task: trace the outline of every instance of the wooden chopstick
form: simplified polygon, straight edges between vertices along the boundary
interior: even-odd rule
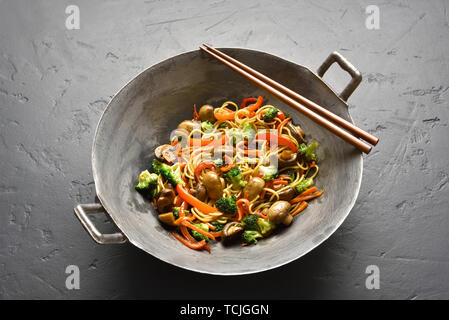
[[[260,79],[258,78],[229,61],[228,61],[210,50],[204,46],[200,46],[201,49],[224,64],[272,94],[279,98],[298,111],[320,125],[354,146],[363,152],[367,154],[371,151],[372,147],[365,142],[359,139],[328,120],[319,114],[301,105],[301,104],[284,93],[274,88]]]
[[[257,71],[207,44],[203,43],[203,46],[232,63],[275,88],[298,102],[304,106],[314,111],[329,120],[339,125],[354,135],[365,140],[366,141],[375,146],[378,142],[379,139],[373,135],[365,131],[346,120],[331,112],[312,101],[295,92],[290,89]]]

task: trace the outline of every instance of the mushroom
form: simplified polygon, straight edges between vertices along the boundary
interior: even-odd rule
[[[305,134],[303,130],[298,126],[293,125],[291,121],[289,121],[285,126],[286,128],[290,130],[291,135],[299,142],[305,142],[304,138]]]
[[[265,185],[265,181],[262,178],[258,177],[252,177],[251,179],[244,188],[244,194],[247,194],[248,200],[252,200],[258,196],[262,191]]]
[[[193,121],[189,120],[184,120],[186,121],[182,121],[178,126],[178,129],[185,130],[189,133],[197,126]]]
[[[232,238],[244,230],[240,223],[239,223],[235,221],[228,223],[223,227],[222,234],[222,238],[224,239],[228,239]]]
[[[284,223],[285,225],[289,225],[291,222],[291,216],[289,213],[290,207],[291,209],[291,205],[289,202],[281,200],[282,201],[277,201],[269,208],[268,212],[268,216],[269,220],[276,224]]]
[[[164,160],[169,163],[174,163],[176,160],[177,159],[174,153],[174,149],[171,145],[167,144],[165,144],[156,148],[154,152],[157,159],[164,161]]]
[[[192,190],[192,194],[198,199],[201,201],[205,201],[207,196],[207,192],[206,189],[203,184],[198,184],[197,188]]]
[[[207,191],[207,194],[209,198],[215,200],[221,198],[223,194],[223,186],[219,176],[215,171],[209,170],[202,176],[202,183],[205,187]]]
[[[173,189],[169,188],[164,188],[160,193],[159,197],[157,201],[157,207],[160,212],[170,212],[173,206],[173,203],[175,196]]]
[[[175,223],[175,218],[173,212],[166,212],[168,213],[159,214],[158,217],[160,221],[168,225],[172,226],[176,226]]]
[[[207,120],[213,123],[216,121],[214,114],[214,107],[208,104],[204,104],[200,109],[198,114],[201,121],[205,121]]]
[[[284,219],[282,223],[286,226],[289,226],[291,223],[293,219],[293,216],[289,214],[288,213],[285,219]]]
[[[281,168],[293,165],[296,163],[297,159],[297,153],[295,153],[291,150],[289,149],[285,149],[279,154],[278,155],[278,164],[279,168]]]
[[[283,200],[288,201],[294,198],[296,194],[295,188],[289,187],[285,189],[279,192],[278,191],[279,199],[279,200]]]

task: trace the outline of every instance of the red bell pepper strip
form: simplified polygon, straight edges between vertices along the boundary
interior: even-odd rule
[[[246,98],[242,101],[241,106],[241,108],[245,108],[247,103],[252,102],[256,102],[257,100],[257,98]]]
[[[198,145],[205,146],[210,146],[221,145],[225,144],[226,140],[226,136],[224,135],[222,135],[221,139],[210,139],[190,138],[189,141],[189,145],[192,146],[200,146]]]
[[[261,107],[263,101],[263,97],[261,96],[260,95],[257,99],[257,101],[253,104],[252,104],[245,108],[246,110],[250,111],[254,111],[258,109],[260,107]]]
[[[216,166],[212,163],[208,162],[200,162],[195,169],[194,174],[197,181],[199,180],[199,176],[202,171],[207,168],[215,171],[217,170]]]
[[[284,137],[271,133],[261,133],[257,134],[256,139],[262,139],[276,142],[281,145],[285,146],[289,148],[295,153],[298,151],[296,145],[290,140]]]
[[[226,155],[224,156],[225,160],[226,165],[227,164],[225,167],[221,167],[220,169],[222,172],[226,172],[230,170],[231,168],[232,170],[233,164],[233,159],[230,157]]]
[[[268,220],[268,216],[265,215],[258,211],[257,210],[254,214],[258,215],[259,216],[264,219]]]
[[[279,110],[276,115],[277,115],[277,116],[282,122],[285,118],[285,116],[283,112]]]
[[[224,112],[219,112],[219,110],[218,108],[214,110],[214,115],[216,119],[221,121],[230,120],[234,120],[235,116],[235,112],[228,109],[230,111]]]
[[[199,119],[199,114],[197,113],[196,104],[194,104],[194,110],[193,117],[194,115],[194,120],[199,120],[200,118]]]
[[[172,232],[172,234],[175,238],[188,247],[196,250],[204,248],[205,245],[206,247],[206,241],[204,240],[194,243],[182,237],[178,234],[176,232]]]
[[[249,211],[249,209],[250,203],[248,199],[246,199],[242,198],[244,199],[240,199],[236,202],[238,209],[238,214],[237,221],[241,221],[244,215],[245,211]]]
[[[282,120],[280,124],[278,126],[278,131],[280,135],[282,130],[282,129],[286,123],[291,119],[289,118]]]

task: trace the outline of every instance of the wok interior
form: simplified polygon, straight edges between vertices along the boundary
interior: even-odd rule
[[[266,270],[284,264],[305,254],[329,236],[343,221],[354,204],[359,189],[362,170],[362,158],[360,152],[340,139],[218,62],[198,51],[193,51],[167,60],[146,70],[134,79],[114,97],[101,119],[94,144],[93,153],[94,177],[98,195],[106,209],[116,224],[132,243],[151,254],[165,261],[187,269],[214,274],[240,274]],[[318,152],[320,171],[315,183],[319,189],[324,188],[325,192],[320,198],[310,202],[309,207],[295,218],[291,226],[251,247],[225,246],[220,242],[213,242],[211,254],[190,250],[176,240],[159,222],[153,204],[134,190],[138,174],[150,166],[154,148],[168,141],[170,132],[183,120],[192,118],[193,103],[199,106],[206,103],[218,106],[228,99],[240,103],[244,97],[262,95],[265,103],[273,104],[289,114],[303,129],[309,142],[315,139],[319,144]],[[347,107],[334,93],[306,68],[261,52],[239,49],[223,49],[223,51],[269,76],[346,119],[350,119]]]

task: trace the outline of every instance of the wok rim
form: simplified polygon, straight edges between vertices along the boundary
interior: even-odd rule
[[[99,179],[96,165],[97,161],[95,157],[95,152],[98,140],[99,128],[103,122],[105,115],[110,109],[111,104],[115,99],[119,95],[137,78],[149,70],[159,65],[184,55],[191,54],[202,50],[198,49],[196,50],[186,51],[158,62],[151,65],[134,76],[114,94],[100,116],[95,130],[91,152],[91,161],[93,177],[95,185],[95,189],[97,197],[103,207],[105,212],[112,220],[116,226],[129,242],[138,248],[158,259],[171,265],[187,270],[200,273],[221,276],[233,276],[260,273],[266,271],[273,270],[297,260],[306,255],[319,246],[333,235],[346,219],[357,201],[361,186],[363,174],[363,156],[360,151],[360,160],[359,177],[354,195],[342,218],[334,224],[332,231],[313,245],[307,250],[296,257],[282,261],[278,263],[264,268],[235,272],[218,272],[211,270],[198,269],[186,266],[174,261],[170,261],[161,255],[151,252],[140,243],[128,236],[127,232],[122,229],[120,222],[109,213],[111,211],[107,204],[107,200],[103,196],[99,190],[98,183]],[[218,48],[216,49],[224,50],[228,49],[233,50],[249,51],[270,56],[279,59],[286,61],[300,67],[304,68],[310,72],[313,77],[327,87],[339,100],[345,104],[348,109],[348,114],[352,123],[354,123],[348,107],[348,103],[341,98],[324,80],[308,67],[296,63],[273,54],[257,50],[242,48]]]

